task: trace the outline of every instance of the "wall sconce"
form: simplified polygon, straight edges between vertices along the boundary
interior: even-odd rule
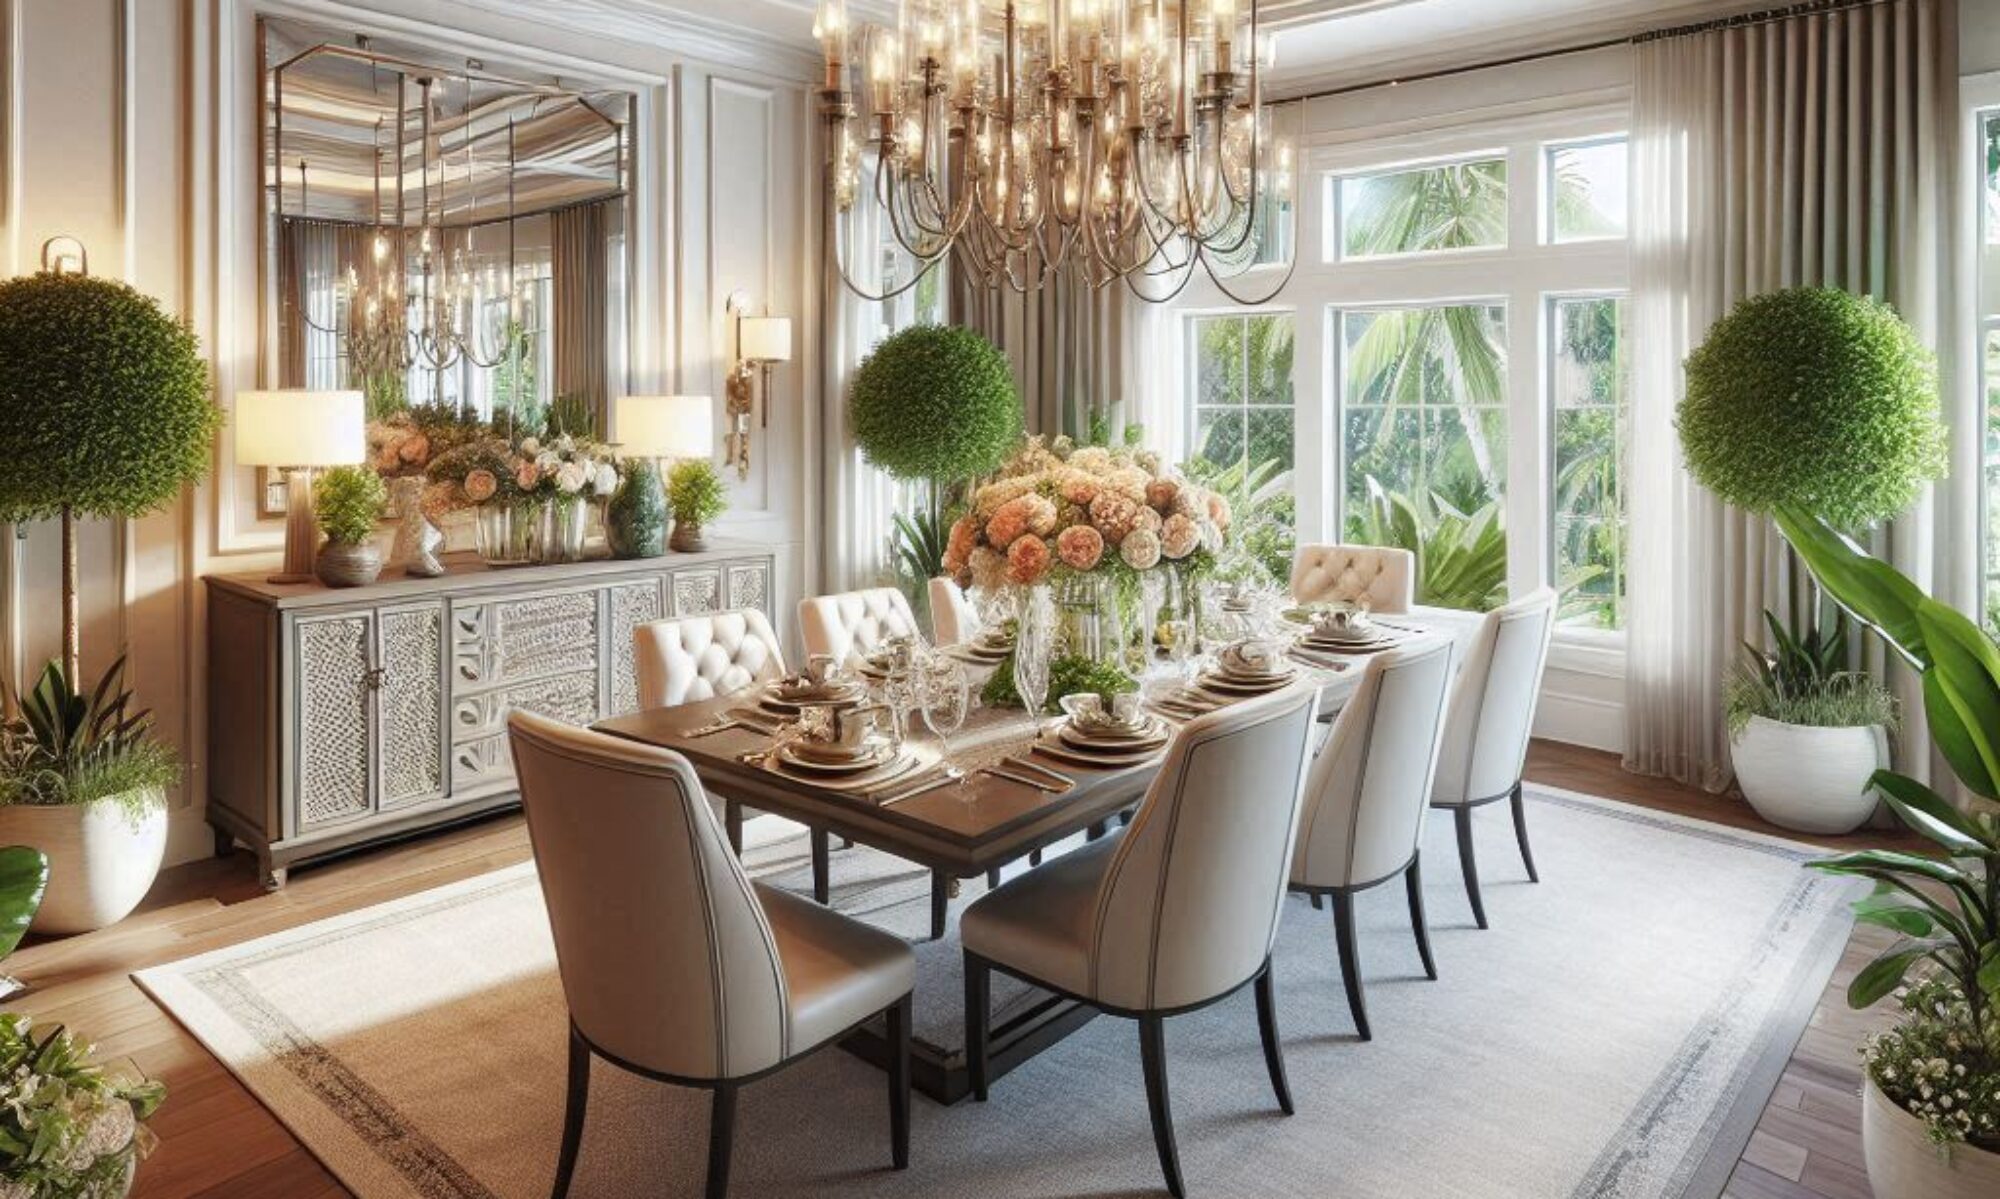
[[[757,395],[764,396],[759,425],[768,428],[772,366],[792,359],[791,320],[783,317],[747,315],[748,299],[742,292],[734,292],[726,303],[725,312],[735,317],[736,351],[727,384],[728,429],[725,446],[725,462],[736,467],[740,479],[748,478],[751,416],[758,408]]]
[[[89,275],[87,250],[80,240],[72,236],[58,235],[47,240],[42,247],[41,258],[43,270],[57,274],[72,274]]]

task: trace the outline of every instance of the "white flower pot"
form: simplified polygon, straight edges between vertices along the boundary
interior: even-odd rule
[[[1878,804],[1876,792],[1866,784],[1875,771],[1891,764],[1886,731],[1880,726],[1829,728],[1785,724],[1754,715],[1731,745],[1734,772],[1747,800],[1763,819],[1787,829],[1816,834],[1843,834],[1855,830],[1871,816]]]
[[[50,877],[44,900],[30,928],[37,934],[70,934],[92,931],[117,922],[130,913],[146,895],[160,868],[167,838],[168,820],[163,794],[151,794],[136,820],[118,800],[110,797],[85,805],[11,805],[0,807],[0,845],[27,845],[44,851],[50,862]]]
[[[2000,1154],[1962,1144],[1940,1147],[1929,1139],[1925,1123],[1893,1102],[1869,1078],[1863,1089],[1862,1138],[1868,1177],[1876,1199],[1989,1199],[2000,1194]]]

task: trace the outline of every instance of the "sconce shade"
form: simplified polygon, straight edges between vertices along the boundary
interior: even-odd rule
[[[364,402],[361,391],[286,389],[237,392],[233,416],[236,461],[242,465],[281,467],[321,467],[362,463],[367,455]]]
[[[630,457],[709,458],[714,453],[715,431],[714,403],[712,397],[695,395],[667,395],[663,396],[622,396],[616,401],[614,414],[617,443],[623,453]]]
[[[790,318],[765,316],[748,316],[740,318],[739,327],[739,359],[762,362],[779,362],[790,361],[792,356],[792,334]]]

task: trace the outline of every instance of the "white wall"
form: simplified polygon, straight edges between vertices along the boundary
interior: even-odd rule
[[[634,386],[712,394],[721,407],[729,347],[721,305],[733,290],[794,319],[803,336],[794,362],[776,371],[770,428],[757,430],[751,478],[734,486],[733,511],[715,526],[717,536],[754,540],[776,552],[775,610],[788,612],[801,588],[807,561],[807,414],[817,410],[814,261],[813,62],[807,45],[779,47],[716,25],[627,14],[616,5],[573,8],[516,0],[47,0],[0,0],[0,272],[36,270],[43,240],[62,233],[84,240],[93,272],[129,281],[193,323],[211,362],[221,403],[266,378],[258,347],[255,19],[260,11],[612,80],[640,94]],[[167,511],[134,523],[91,525],[82,538],[84,643],[89,671],[129,646],[135,687],[189,766],[173,815],[170,861],[202,855],[210,844],[201,816],[204,735],[202,574],[274,568],[282,522],[258,521],[248,500],[252,472],[230,465],[228,430],[222,434],[217,475]],[[14,555],[0,554],[0,669],[17,681],[58,648],[55,530],[29,526]]]

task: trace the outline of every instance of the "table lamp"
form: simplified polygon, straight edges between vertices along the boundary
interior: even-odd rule
[[[628,472],[628,486],[647,486],[655,490],[657,511],[665,513],[667,505],[658,459],[710,459],[714,449],[714,404],[711,396],[687,395],[619,396],[614,405],[614,430],[620,455],[640,465]],[[621,557],[656,557],[667,549],[656,533],[642,540],[635,533],[613,548]]]
[[[364,402],[360,391],[283,389],[237,392],[233,414],[235,457],[239,465],[276,467],[286,472],[287,518],[283,567],[269,580],[276,583],[311,582],[319,535],[312,498],[312,474],[318,468],[363,463],[367,453]]]

